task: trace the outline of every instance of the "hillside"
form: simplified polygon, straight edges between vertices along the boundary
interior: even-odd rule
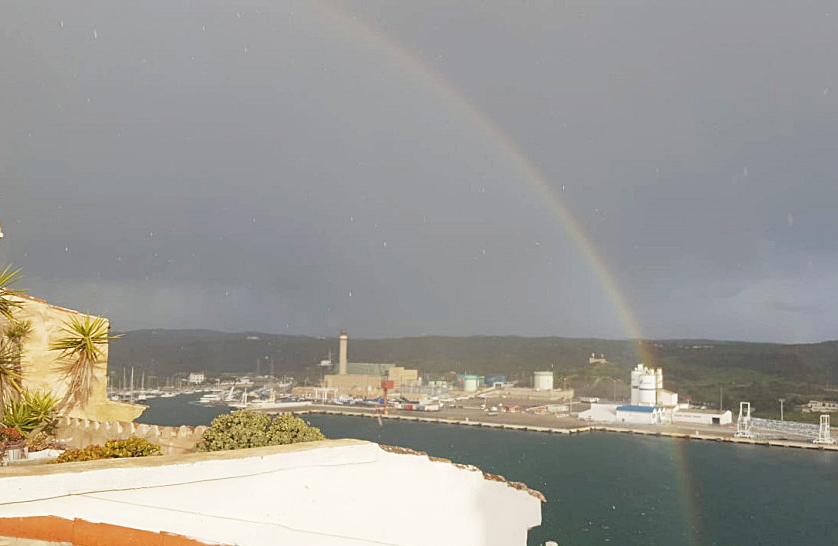
[[[514,336],[430,337],[389,339],[350,339],[349,354],[351,361],[384,361],[417,368],[432,378],[448,376],[452,372],[501,373],[524,384],[531,381],[532,371],[554,369],[558,381],[565,380],[580,391],[604,396],[627,395],[629,371],[639,360],[636,343],[631,341],[550,337],[530,338]],[[838,382],[838,342],[796,345],[700,340],[644,340],[644,349],[652,358],[651,365],[663,367],[667,387],[699,400],[717,404],[721,388],[725,407],[732,407],[739,399],[749,399],[757,406],[772,412],[780,396],[804,402],[814,396],[831,398],[834,394],[826,389]],[[127,332],[110,346],[110,368],[115,378],[121,377],[123,367],[134,367],[158,378],[195,371],[204,371],[211,375],[223,372],[255,372],[258,366],[261,372],[293,376],[300,380],[316,381],[321,373],[318,363],[331,352],[336,360],[338,339],[256,333],[227,333],[198,330],[139,330]],[[587,359],[592,352],[605,354],[609,363],[589,367]]]

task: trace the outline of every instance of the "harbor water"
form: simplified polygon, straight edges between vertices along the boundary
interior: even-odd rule
[[[403,446],[462,463],[474,464],[487,472],[501,474],[510,480],[523,482],[546,495],[542,525],[530,532],[529,545],[539,545],[553,539],[563,546],[577,546],[598,544],[631,545],[779,545],[799,544],[831,546],[838,543],[838,527],[832,503],[838,490],[838,453],[604,433],[579,434],[574,436],[386,420],[311,414],[304,417],[330,438],[358,438],[385,444]],[[217,414],[227,411],[224,407],[203,407],[188,403],[189,397],[148,400],[149,409],[139,421],[164,425],[206,425]],[[395,476],[391,495],[398,497],[398,482]]]

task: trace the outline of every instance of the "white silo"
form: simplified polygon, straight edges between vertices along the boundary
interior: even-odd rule
[[[631,398],[630,405],[639,405],[640,398],[639,391],[640,380],[640,376],[644,367],[643,364],[638,364],[636,368],[631,371]]]
[[[657,398],[656,376],[655,372],[650,369],[646,369],[639,377],[639,398],[638,405],[643,406],[656,406]]]
[[[478,375],[464,375],[463,378],[463,390],[466,392],[473,392],[477,391],[478,387]]]
[[[534,390],[553,390],[554,379],[552,371],[536,371],[534,374]]]
[[[662,369],[657,367],[656,372],[656,389],[660,390],[663,389],[663,378]]]

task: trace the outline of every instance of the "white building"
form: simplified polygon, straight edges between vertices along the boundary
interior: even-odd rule
[[[616,422],[620,423],[643,424],[659,424],[662,420],[662,408],[651,406],[624,405],[616,408]]]
[[[658,406],[669,408],[674,408],[678,406],[678,394],[674,392],[664,389],[659,389],[657,392],[657,396]]]
[[[801,411],[805,413],[829,413],[838,411],[838,402],[828,401],[822,401],[810,400],[806,405],[801,408]]]
[[[190,384],[201,384],[205,382],[206,378],[204,372],[191,372],[186,380]]]
[[[612,423],[616,421],[616,411],[619,406],[618,404],[611,404],[591,403],[590,409],[578,413],[579,420],[580,419],[590,422]]]
[[[653,369],[646,366],[640,362],[631,372],[631,405],[638,406],[645,406],[649,407],[656,406],[671,408],[678,406],[678,394],[663,388],[663,374],[661,368]]]
[[[725,425],[732,424],[732,415],[731,411],[692,409],[678,409],[672,413],[672,423],[684,423],[708,425]]]
[[[534,374],[534,382],[533,382],[535,390],[553,390],[554,382],[554,376],[552,371],[535,371]]]

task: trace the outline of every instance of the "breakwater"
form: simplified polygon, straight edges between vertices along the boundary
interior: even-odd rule
[[[315,406],[304,410],[293,411],[296,415],[316,414],[418,422],[465,426],[469,427],[524,431],[568,435],[592,432],[603,432],[664,437],[679,439],[720,442],[771,447],[778,447],[827,451],[838,451],[838,445],[817,444],[799,441],[779,439],[745,438],[722,434],[704,433],[697,431],[693,433],[672,430],[598,425],[588,425],[577,427],[556,427],[486,421],[470,419],[456,419],[414,415],[394,414],[386,414],[368,411],[338,410],[321,406]]]

